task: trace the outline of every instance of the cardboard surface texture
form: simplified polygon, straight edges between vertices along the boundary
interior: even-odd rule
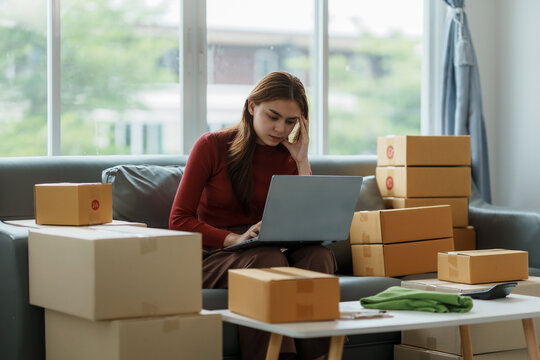
[[[463,357],[457,355],[410,346],[404,345],[394,345],[394,360],[463,360]],[[527,349],[519,349],[517,350],[502,351],[475,355],[474,360],[529,360]]]
[[[476,354],[526,348],[526,344],[521,320],[513,320],[490,323],[469,325],[471,335],[472,349],[476,359]],[[461,354],[461,344],[459,328],[455,326],[438,328],[402,331],[402,343],[459,355]],[[455,283],[433,279],[420,279],[416,280],[403,281],[401,286],[423,290],[456,293],[487,289],[498,283],[474,284],[465,284]],[[519,294],[533,296],[540,296],[540,277],[529,277],[529,279],[518,281],[518,285],[513,289],[512,294]],[[534,319],[536,329],[540,329],[540,319]],[[537,340],[540,342],[540,333],[536,330]]]
[[[476,232],[473,226],[468,226],[466,227],[454,227],[453,231],[454,233],[454,250],[457,251],[476,250]]]
[[[485,249],[483,250],[476,250],[441,253],[438,256],[438,279],[470,284],[528,279],[528,252],[519,250],[491,249]]]
[[[112,222],[112,184],[90,183],[50,183],[48,184],[35,184],[34,189],[35,220],[37,224],[51,225],[83,225],[98,224]]]
[[[449,205],[433,206],[412,208],[354,212],[350,233],[350,240],[351,244],[381,243],[392,243],[412,241],[453,237],[451,209]]]
[[[412,198],[435,197],[469,197],[471,188],[471,171],[470,167],[376,167],[376,179],[380,192],[383,197],[397,197]]]
[[[29,292],[31,304],[92,320],[100,320],[199,312],[202,306],[201,271],[201,234],[140,227],[112,226],[98,229],[68,227],[30,230],[28,242],[29,258]]]
[[[229,310],[258,320],[271,323],[305,321],[330,320],[339,318],[339,309],[340,291],[338,278],[332,275],[290,267],[276,267],[261,269],[241,269],[229,270]]]
[[[408,198],[386,197],[384,199],[386,208],[391,209],[396,209],[416,207],[442,205],[450,205],[452,214],[452,227],[464,227],[468,226],[468,198],[466,197],[429,198]]]
[[[414,136],[400,135],[398,136],[390,136],[378,137],[377,144],[377,166],[440,166],[471,165],[470,136]]]
[[[152,359],[167,360],[188,359],[217,360],[222,358],[222,325],[221,316],[217,314],[206,315],[192,314],[106,321],[92,321],[45,309],[46,355],[47,359],[62,360],[94,360],[98,359],[107,360],[145,360]]]
[[[442,251],[448,251],[453,248],[453,238],[445,238],[447,239],[426,240],[420,241],[389,244],[368,244],[360,245],[356,244],[352,245],[352,249],[353,271],[355,276],[385,276],[389,277],[423,273],[434,272],[437,267],[437,254]]]

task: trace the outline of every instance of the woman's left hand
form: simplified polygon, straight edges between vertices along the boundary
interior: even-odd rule
[[[299,120],[299,137],[296,142],[292,143],[287,139],[281,142],[289,151],[292,157],[295,161],[297,165],[299,175],[310,175],[311,171],[309,162],[308,158],[309,136],[309,125],[307,120],[304,116],[300,116]]]

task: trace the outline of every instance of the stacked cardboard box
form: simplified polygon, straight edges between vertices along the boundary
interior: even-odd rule
[[[56,226],[42,226],[43,221],[26,221],[30,226],[28,242],[29,284],[30,303],[45,308],[46,356],[50,359],[103,359],[118,360],[195,358],[200,359],[220,359],[222,350],[221,319],[219,315],[202,313],[202,269],[201,234],[123,225],[116,223],[88,226],[73,226],[73,212],[86,202],[79,195],[67,197],[65,202],[72,211],[65,212],[63,207],[45,209],[56,197],[43,197],[36,186],[36,211],[45,222]],[[104,220],[88,220],[85,210],[77,214],[83,214],[83,222],[76,219],[77,225],[100,223]],[[100,199],[99,210],[108,213],[111,203]],[[59,185],[72,194],[78,193],[71,184]]]
[[[292,267],[273,267],[274,268],[251,269],[253,268],[228,270],[229,283],[228,302],[231,311],[262,321],[272,323],[306,321],[312,321],[333,320],[339,318],[340,287],[338,278],[333,275]]]
[[[475,249],[476,235],[473,227],[468,224],[468,199],[470,195],[471,179],[470,165],[471,161],[469,136],[403,136],[378,137],[377,151],[378,155],[376,174],[377,182],[387,208],[404,208],[446,204],[451,205],[454,231],[454,249],[459,250],[468,250]]]
[[[469,325],[474,358],[499,359],[528,359],[522,323],[520,320],[513,320],[482,324]],[[405,360],[414,359],[459,359],[462,354],[459,328],[455,326],[447,327],[402,331],[402,344],[399,348],[412,347],[408,351],[395,352],[395,359]],[[436,291],[452,293],[459,293],[487,289],[495,285],[497,283],[472,284],[464,284],[432,279],[420,279],[401,282],[403,287],[432,291]],[[533,296],[540,296],[540,277],[530,277],[526,280],[520,280],[512,293]],[[534,319],[536,330],[540,325],[540,319]],[[437,352],[437,356],[428,357],[433,351]],[[540,333],[536,332],[538,342],[540,340]]]
[[[352,249],[353,271],[355,276],[399,276],[420,273],[433,272],[437,270],[437,253],[453,250],[453,239],[451,209],[450,205],[433,206],[372,211],[362,211],[354,213],[350,233],[350,240]]]

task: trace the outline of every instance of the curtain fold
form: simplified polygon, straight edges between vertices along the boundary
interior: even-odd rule
[[[442,96],[442,131],[444,135],[471,135],[471,143],[472,177],[485,201],[491,203],[491,189],[489,173],[489,164],[485,123],[482,106],[482,100],[478,65],[471,38],[466,15],[464,11],[464,0],[443,0],[452,8],[447,21],[447,25]]]

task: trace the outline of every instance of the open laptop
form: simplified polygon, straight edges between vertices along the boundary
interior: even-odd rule
[[[262,218],[261,228],[258,237],[223,248],[227,250],[243,249],[256,246],[277,245],[285,248],[306,243],[321,243],[325,241],[334,241],[347,240],[363,178],[359,176],[327,176],[273,175],[271,182]]]

